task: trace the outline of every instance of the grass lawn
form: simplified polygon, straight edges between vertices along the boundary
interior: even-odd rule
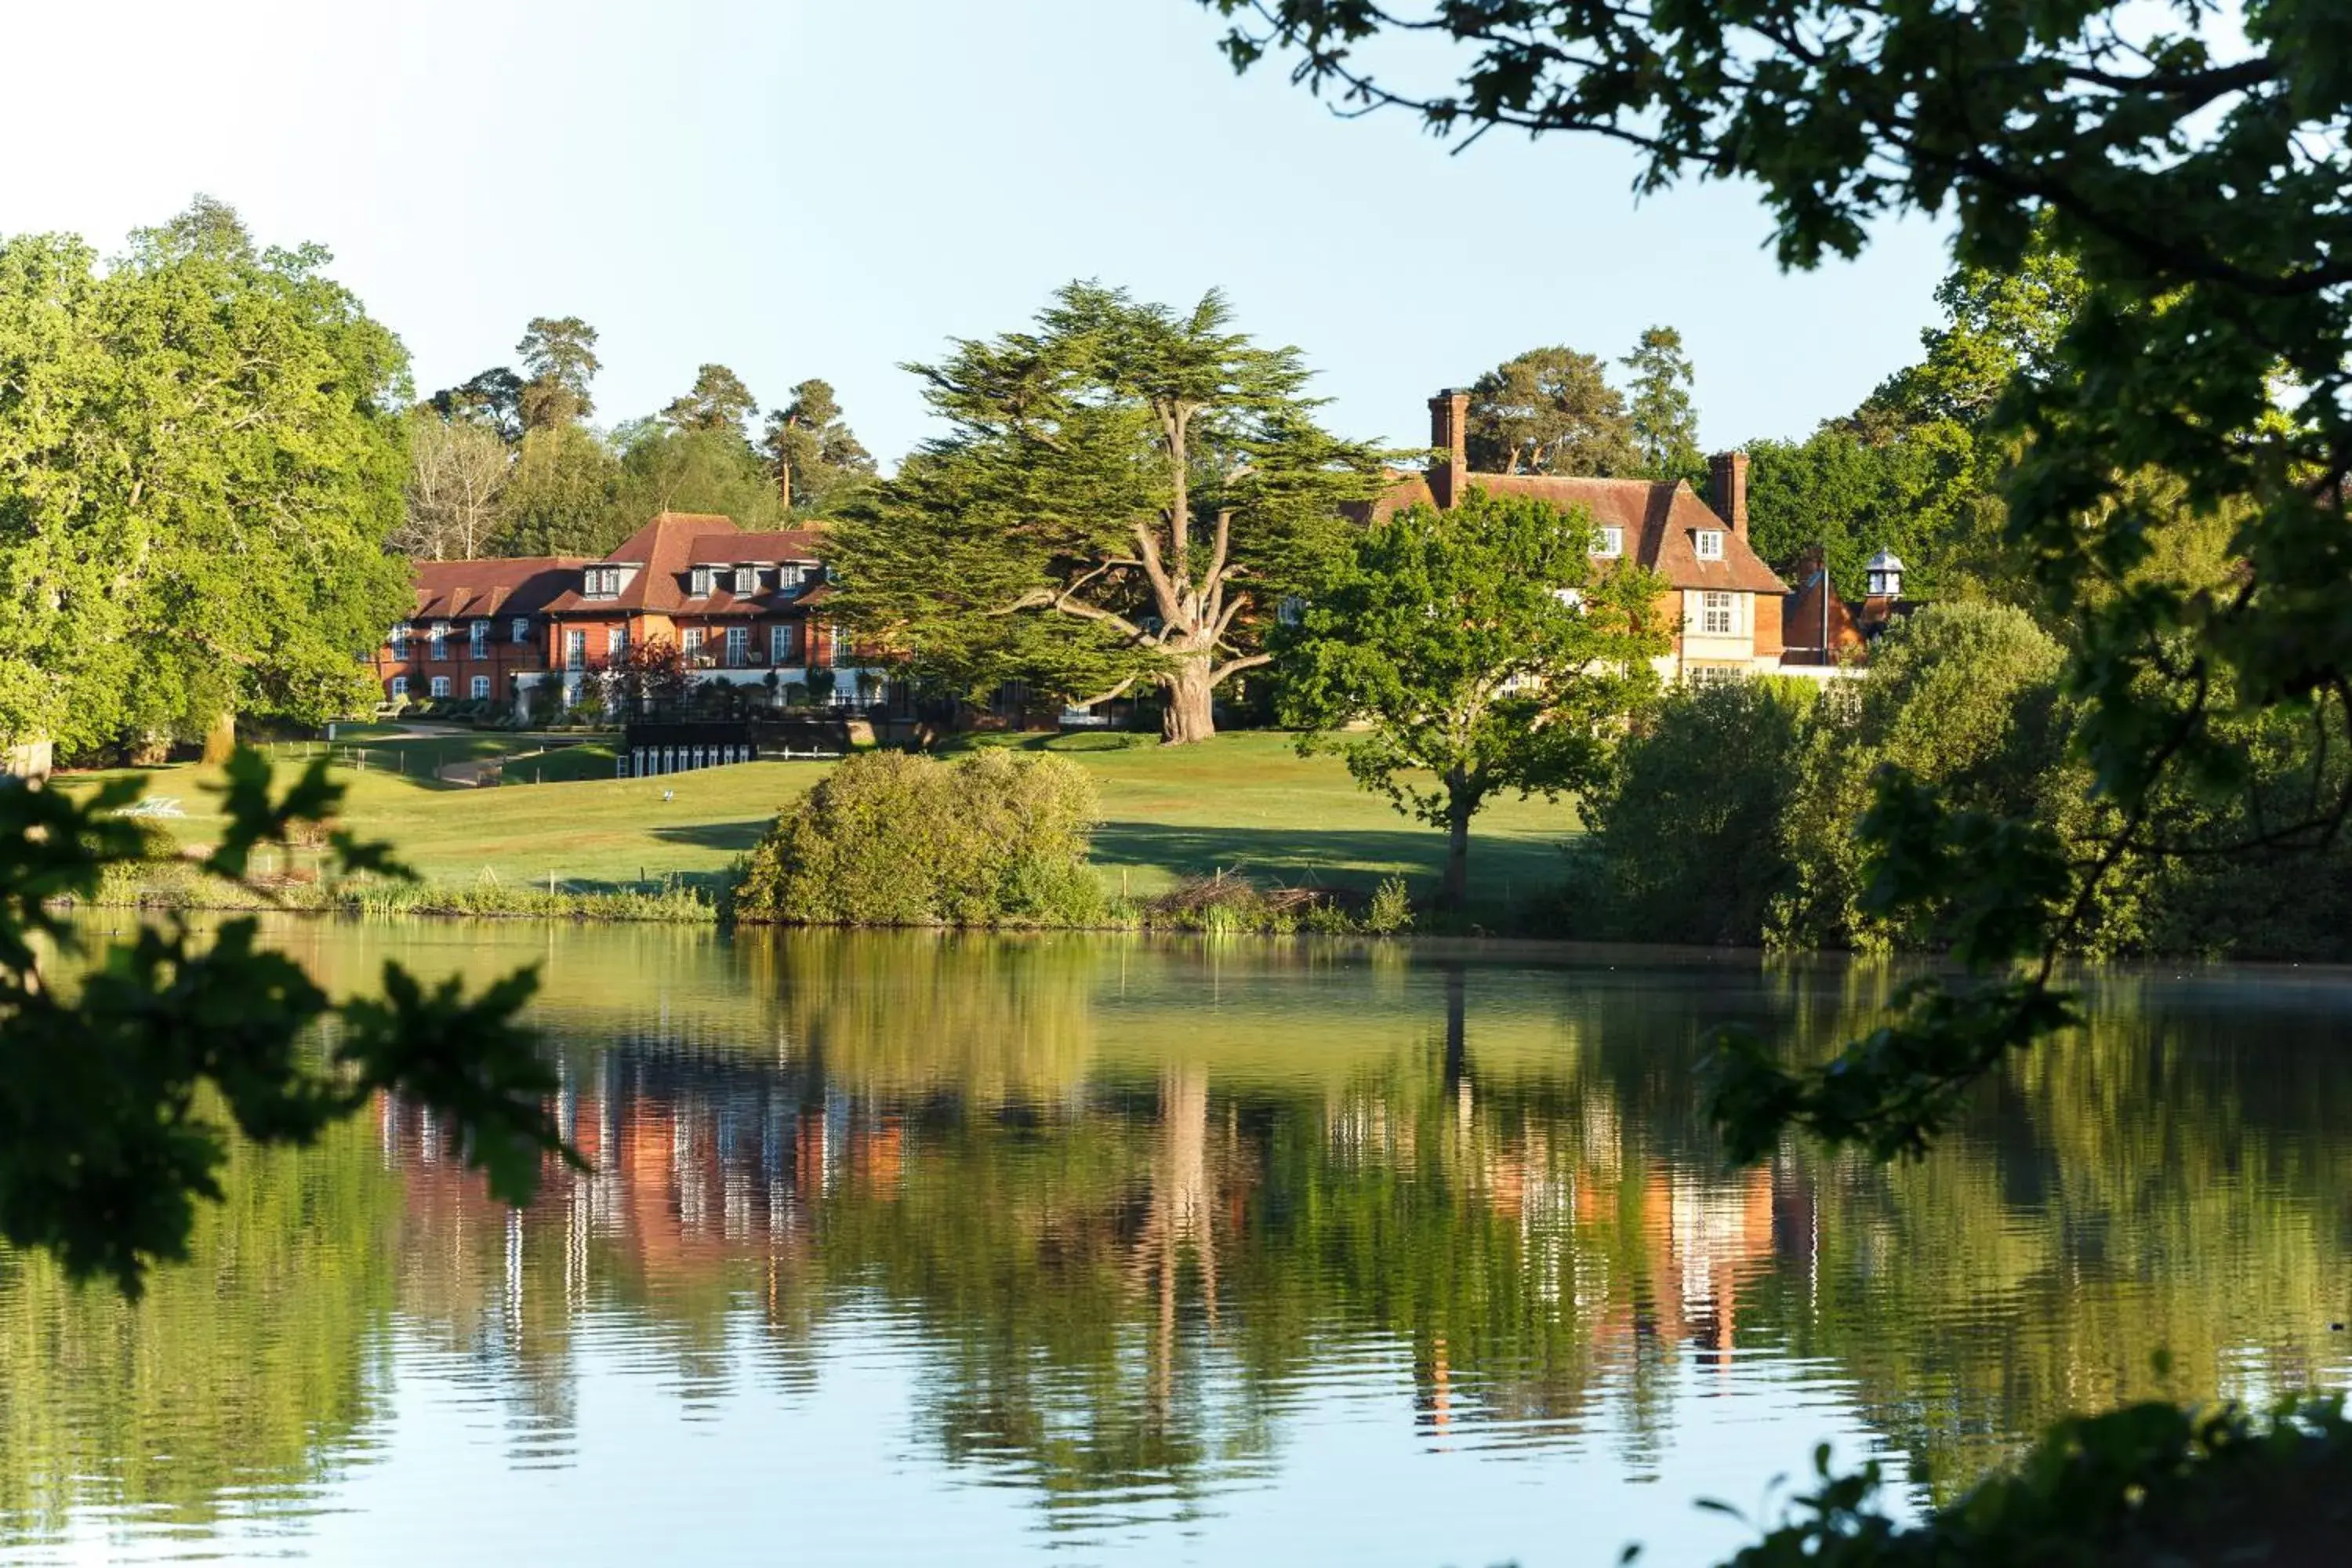
[[[777,809],[822,777],[829,763],[764,762],[637,781],[612,778],[612,752],[601,747],[549,756],[547,772],[590,774],[572,781],[474,789],[440,784],[416,762],[510,752],[536,744],[510,735],[370,742],[418,748],[408,773],[339,769],[349,788],[345,816],[359,832],[386,838],[430,881],[465,883],[485,879],[595,891],[671,877],[712,878],[753,844]],[[1186,876],[1238,870],[1263,881],[1370,887],[1385,875],[1405,874],[1420,893],[1433,886],[1443,856],[1443,835],[1397,815],[1384,800],[1358,790],[1337,758],[1299,759],[1286,735],[1233,733],[1194,747],[1118,746],[1111,737],[1075,736],[1017,742],[1069,755],[1097,777],[1104,817],[1094,857],[1113,887],[1147,896]],[[1501,798],[1477,818],[1471,851],[1475,916],[1497,922],[1559,881],[1559,844],[1576,826],[1569,805]],[[200,766],[146,769],[151,795],[178,796],[187,816],[170,823],[188,841],[206,841],[215,828]],[[459,751],[457,742],[487,742],[481,752]],[[101,774],[63,775],[68,787]],[[533,766],[527,759],[510,765],[511,776]]]

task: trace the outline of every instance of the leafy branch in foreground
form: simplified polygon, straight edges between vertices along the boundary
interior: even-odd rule
[[[93,954],[58,904],[90,898],[109,867],[137,863],[146,852],[139,825],[123,815],[144,786],[126,779],[78,799],[58,789],[0,789],[0,1241],[51,1250],[76,1279],[104,1276],[134,1299],[153,1263],[184,1258],[197,1198],[217,1200],[226,1128],[207,1110],[215,1098],[238,1132],[259,1142],[305,1144],[389,1089],[429,1105],[457,1130],[467,1159],[502,1201],[527,1202],[548,1153],[581,1167],[545,1104],[557,1081],[517,1017],[537,986],[532,971],[516,972],[471,999],[455,979],[430,988],[387,963],[381,1000],[332,1001],[292,960],[262,947],[256,921],[237,918],[203,934],[177,918]],[[219,790],[226,826],[203,868],[226,881],[245,883],[254,851],[331,818],[343,793],[318,760],[281,795],[272,795],[270,765],[255,752],[233,755]],[[339,870],[414,879],[384,847],[337,830],[329,840]],[[61,987],[44,974],[44,955],[90,960],[79,984]],[[322,1027],[331,1047],[319,1053],[305,1043]]]
[[[1981,429],[2001,468],[2002,552],[2069,637],[2068,695],[2083,705],[2075,733],[2112,830],[2077,882],[2087,900],[2130,856],[2177,856],[2160,832],[2171,801],[2221,798],[2247,779],[2246,732],[2276,716],[2325,710],[2352,679],[2347,518],[2352,470],[2352,100],[2344,7],[2334,0],[2271,0],[2242,9],[1997,0],[1760,0],[1737,5],[1589,5],[1565,0],[1202,0],[1232,21],[1223,47],[1238,69],[1287,54],[1293,80],[1358,111],[1392,107],[1468,141],[1495,127],[1609,138],[1633,150],[1643,192],[1691,177],[1752,182],[1772,216],[1779,260],[1800,268],[1862,250],[1875,222],[1906,212],[1950,215],[1956,260],[1981,273],[2016,275],[2043,248],[2066,258],[2080,286],[2063,327],[2009,376]],[[2042,898],[2035,856],[2011,868],[1953,859],[1941,878],[1908,879],[1915,908],[2014,894],[2013,913],[2043,922],[2021,978],[1980,943],[1974,991],[1914,990],[1904,1017],[1805,1085],[1763,1074],[1751,1054],[1729,1053],[1722,1102],[1745,1149],[1773,1115],[1852,1133],[1884,1150],[1922,1147],[1958,1083],[2066,1016],[2048,993],[2052,959],[2086,919],[2084,903]],[[2183,516],[2229,527],[2227,582],[2165,576],[2163,538]],[[2352,804],[2315,804],[2276,843],[2332,846]],[[1451,80],[1375,76],[1381,40],[1416,43],[1394,55],[1408,72],[1435,61]]]

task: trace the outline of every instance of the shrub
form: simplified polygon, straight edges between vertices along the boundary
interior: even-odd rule
[[[943,763],[908,753],[881,751],[850,757],[775,823],[752,854],[733,898],[738,920],[801,924],[906,926],[1068,925],[1087,923],[1102,914],[1103,892],[1085,857],[1097,812],[1091,780],[1078,766],[1050,755],[1020,756],[989,750]]]
[[[1711,943],[1754,943],[1759,939],[1771,901],[1787,891],[1793,877],[1781,828],[1795,792],[1800,745],[1822,702],[1820,689],[1798,679],[1774,678],[1676,691],[1619,749],[1603,785],[1584,805],[1591,836],[1582,849],[1588,870],[1579,880],[1601,895],[1597,900],[1570,900],[1572,934],[1635,940]]]

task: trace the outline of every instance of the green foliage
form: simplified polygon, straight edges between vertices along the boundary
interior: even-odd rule
[[[577,317],[532,319],[515,350],[530,376],[517,393],[518,412],[526,431],[583,422],[594,411],[588,386],[602,365],[594,352],[598,331]]]
[[[620,462],[604,442],[574,423],[561,422],[531,429],[523,436],[501,498],[499,524],[491,544],[496,553],[508,555],[600,555],[626,537],[616,508],[621,484]]]
[[[1873,1507],[1884,1479],[1876,1460],[1847,1476],[1832,1473],[1826,1445],[1815,1456],[1818,1489],[1795,1500],[1797,1517],[1731,1559],[1727,1568],[1872,1568],[1872,1564],[2002,1568],[2021,1563],[2128,1568],[2222,1562],[2319,1563],[2337,1556],[2352,1513],[2352,1431],[2338,1399],[2283,1405],[2262,1423],[2234,1406],[2194,1410],[2145,1403],[2058,1423],[2013,1471],[1998,1476],[1915,1527],[1900,1527]]]
[[[1705,462],[1699,448],[1696,408],[1692,396],[1695,372],[1676,329],[1661,325],[1646,329],[1632,353],[1621,363],[1633,374],[1632,397],[1628,416],[1634,445],[1641,457],[1643,475],[1655,481],[1693,480],[1705,476]]]
[[[2246,775],[2239,720],[2310,705],[2341,731],[2352,704],[2352,623],[2343,616],[2347,498],[2352,495],[2351,146],[2341,133],[2352,100],[2341,5],[2294,0],[2238,14],[2190,7],[2155,15],[2105,0],[2054,13],[1938,0],[1893,10],[1845,1],[1770,0],[1732,15],[1714,6],[1628,13],[1556,0],[1388,9],[1369,0],[1207,0],[1242,23],[1225,43],[1237,68],[1295,47],[1297,79],[1369,104],[1405,104],[1439,132],[1501,126],[1612,135],[1641,150],[1645,189],[1690,174],[1754,181],[1772,213],[1785,266],[1858,253],[1874,219],[1904,211],[1954,214],[1956,258],[1976,275],[2022,279],[1959,303],[2024,344],[2009,364],[1952,346],[1953,376],[1917,377],[1894,389],[1938,421],[1990,405],[1978,446],[2000,471],[2001,553],[2074,641],[2066,685],[2083,702],[2078,734],[2098,791],[2119,821],[2084,876],[2088,891],[2132,854],[2169,852],[2156,828],[2170,797],[2238,789]],[[2198,517],[2232,516],[2236,581],[2224,592],[2137,575],[2183,507]],[[1391,28],[1449,38],[1467,51],[1457,84],[1421,95],[1371,80],[1354,51]],[[2037,896],[1990,865],[1953,861],[1954,885],[1915,888],[1927,903],[2014,898],[2029,920]],[[1955,1055],[1993,1060],[2035,1001],[2003,1004],[2000,982],[1951,1026],[1981,1033]],[[2100,913],[2095,896],[2040,908],[2042,970]],[[2352,807],[2352,792],[2315,802],[2265,839],[2329,843]],[[2063,324],[2039,337],[2003,326],[2009,305]],[[2032,278],[2037,251],[2068,258],[2063,289]]]
[[[1664,588],[1657,576],[1625,561],[1595,574],[1590,520],[1527,497],[1497,497],[1475,486],[1452,509],[1408,508],[1366,529],[1320,574],[1297,626],[1276,633],[1285,665],[1280,706],[1285,722],[1307,731],[1300,746],[1338,751],[1360,785],[1386,794],[1400,810],[1449,832],[1453,845],[1440,901],[1457,908],[1466,894],[1467,825],[1487,797],[1506,789],[1555,797],[1596,777],[1616,726],[1656,689],[1652,659],[1670,646],[1656,608]]]
[[[0,738],[50,738],[70,754],[131,734],[194,739],[240,710],[318,721],[349,710],[369,690],[362,662],[409,605],[404,569],[383,548],[403,518],[407,359],[396,339],[325,274],[329,255],[318,247],[257,251],[228,208],[201,201],[181,221],[134,235],[129,255],[105,269],[78,238],[20,235],[0,245],[0,576],[14,586],[0,600]]]
[[[1088,699],[1145,684],[1163,693],[1168,739],[1192,742],[1213,733],[1212,694],[1222,682],[1265,665],[1264,624],[1341,532],[1340,505],[1377,493],[1381,454],[1318,428],[1297,350],[1262,347],[1231,330],[1231,308],[1214,291],[1183,312],[1088,282],[1064,287],[1031,331],[959,343],[946,363],[919,367],[932,409],[953,426],[834,527],[831,544],[845,584],[843,608],[866,638],[911,658],[917,669],[976,695],[1014,679],[1062,698]]]
[[[771,414],[761,444],[773,473],[789,488],[791,506],[795,512],[825,514],[859,491],[875,475],[875,461],[846,424],[830,383],[812,378],[795,385],[790,404]]]
[[[1082,925],[1102,910],[1102,890],[1085,858],[1097,812],[1092,781],[1080,767],[1057,756],[986,749],[944,763],[908,753],[883,752],[851,756],[779,818],[752,854],[733,898],[738,920],[800,924],[905,926]]]
[[[757,410],[756,401],[737,374],[722,363],[701,364],[691,390],[665,407],[661,418],[679,431],[742,433],[744,424]]]
[[[1799,754],[1822,699],[1817,687],[1801,679],[1764,679],[1677,689],[1636,724],[1582,805],[1587,830],[1570,925],[1572,934],[1622,940],[1753,945],[1760,940],[1774,903],[1789,892],[1794,871],[1783,833],[1799,785]]]
[[[1645,460],[1622,393],[1609,384],[1602,359],[1562,345],[1528,350],[1480,376],[1471,388],[1466,444],[1469,466],[1476,471],[1615,476],[1639,473]]]
[[[625,426],[614,434],[622,452],[608,529],[616,542],[661,510],[711,513],[730,517],[742,528],[757,530],[780,526],[785,510],[775,483],[740,429],[730,426],[679,427],[661,421],[646,420]]]
[[[515,1018],[536,985],[530,971],[509,976],[469,1001],[454,981],[429,990],[387,965],[383,1000],[334,1003],[290,959],[262,948],[253,920],[224,921],[205,939],[176,919],[106,949],[69,998],[43,976],[38,945],[83,957],[80,936],[53,906],[97,894],[109,868],[138,862],[145,849],[136,824],[119,815],[141,792],[137,782],[116,782],[79,801],[57,790],[0,790],[0,1240],[52,1252],[73,1277],[104,1276],[136,1297],[152,1263],[184,1258],[197,1199],[218,1199],[225,1131],[201,1107],[215,1093],[238,1131],[260,1142],[308,1143],[386,1089],[416,1094],[448,1117],[496,1195],[520,1204],[531,1194],[544,1153],[571,1158],[542,1100],[556,1080]],[[342,793],[318,761],[280,796],[271,794],[269,764],[251,751],[233,755],[221,790],[224,829],[203,868],[240,887],[257,847],[289,844],[332,816]],[[404,876],[384,847],[337,830],[330,841],[342,873]],[[339,1025],[327,1062],[309,1061],[304,1039],[325,1019]]]

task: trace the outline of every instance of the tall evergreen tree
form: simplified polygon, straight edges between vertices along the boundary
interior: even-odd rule
[[[1269,663],[1263,633],[1276,602],[1339,538],[1340,504],[1377,493],[1381,454],[1320,430],[1297,350],[1263,347],[1231,329],[1231,308],[1213,291],[1186,311],[1137,301],[1123,291],[1079,281],[1061,289],[1031,331],[958,342],[947,362],[918,368],[932,407],[953,426],[833,532],[834,557],[848,587],[843,604],[866,634],[978,689],[1016,676],[1068,697],[1087,698],[1139,688],[1158,691],[1169,742],[1195,742],[1213,733],[1213,696],[1224,681]]]
[[[594,410],[588,388],[602,364],[594,353],[598,331],[578,317],[541,318],[532,319],[516,350],[529,378],[520,391],[520,404],[523,424],[528,430],[585,420]]]
[[[821,512],[876,471],[875,461],[845,422],[830,383],[812,378],[795,385],[790,404],[770,416],[761,446],[793,510]]]
[[[1646,478],[1665,481],[1694,479],[1704,472],[1694,396],[1695,371],[1675,329],[1661,325],[1645,330],[1633,352],[1621,363],[1632,374],[1632,395],[1629,415],[1633,437]]]
[[[722,363],[701,364],[690,391],[669,403],[663,411],[662,418],[677,430],[742,433],[744,422],[758,411],[756,402],[738,375]]]
[[[1467,458],[1473,470],[1507,473],[1529,472],[1606,477],[1634,474],[1643,463],[1622,394],[1608,383],[1604,361],[1562,345],[1528,350],[1480,376],[1471,388],[1467,436]]]

